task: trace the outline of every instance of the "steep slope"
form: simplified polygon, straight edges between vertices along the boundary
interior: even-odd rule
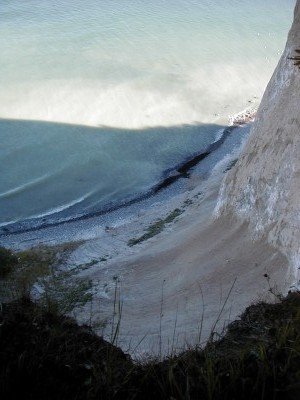
[[[300,48],[300,0],[296,5],[293,25],[289,34],[285,50],[263,97],[249,140],[238,162],[225,179],[222,186],[217,209],[217,214],[233,215],[250,222],[250,227],[254,230],[256,238],[265,237],[269,243],[282,251],[290,261],[291,268],[290,273],[295,285],[299,285],[300,249],[300,117],[300,70],[290,58],[296,55],[295,50]]]

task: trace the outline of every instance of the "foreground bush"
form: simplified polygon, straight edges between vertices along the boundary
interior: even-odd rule
[[[13,271],[14,267],[18,264],[18,260],[17,256],[13,254],[10,250],[0,247],[0,278],[2,278],[9,274],[9,273]]]
[[[123,352],[92,333],[88,327],[80,327],[72,319],[43,311],[29,300],[24,298],[12,303],[3,305],[1,314],[0,327],[0,399],[80,399],[93,398],[93,394],[101,392],[104,398],[109,398],[112,385],[117,389],[123,377],[132,366],[132,362]]]
[[[203,350],[199,349],[188,351],[159,363],[153,361],[138,366],[120,350],[98,337],[87,327],[79,327],[73,320],[51,313],[46,313],[28,300],[23,300],[3,305],[1,313],[0,330],[0,396],[4,399],[147,399],[214,399],[218,400],[249,399],[298,399],[300,387],[300,295],[294,292],[277,304],[260,303],[249,307],[238,321],[232,323],[223,339],[209,344]]]

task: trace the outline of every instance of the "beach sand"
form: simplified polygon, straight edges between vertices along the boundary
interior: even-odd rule
[[[234,319],[252,302],[264,299],[273,301],[277,299],[269,291],[269,284],[278,292],[288,291],[288,283],[286,279],[288,262],[285,257],[262,240],[255,243],[246,225],[229,218],[215,219],[214,212],[222,177],[216,176],[206,182],[204,191],[199,194],[199,186],[190,191],[183,203],[188,205],[183,213],[160,233],[146,241],[133,247],[127,247],[126,242],[134,231],[130,224],[135,225],[135,221],[131,221],[127,228],[123,226],[106,232],[113,237],[111,243],[122,242],[119,251],[109,260],[98,263],[80,274],[92,279],[96,286],[93,304],[76,313],[76,317],[80,322],[85,323],[92,319],[95,323],[106,318],[108,322],[103,334],[109,339],[111,335],[115,300],[122,305],[120,330],[117,344],[137,358],[156,355],[166,355],[193,345],[205,342],[210,335],[212,330],[220,334],[225,326]],[[80,246],[69,258],[70,265],[102,257],[105,245],[101,239],[95,239]],[[115,327],[119,311],[117,311],[114,320]],[[268,274],[270,281],[265,278],[264,274]],[[106,252],[110,252],[106,242]]]

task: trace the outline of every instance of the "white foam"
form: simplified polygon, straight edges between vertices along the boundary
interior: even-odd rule
[[[24,183],[24,184],[14,188],[6,191],[2,193],[0,193],[0,198],[4,198],[9,197],[27,190],[32,187],[41,182],[42,182],[50,176],[51,175],[47,173],[40,177],[29,182]]]
[[[135,129],[147,127],[162,126],[170,126],[199,123],[226,123],[230,114],[247,105],[250,98],[256,105],[272,72],[267,68],[259,75],[261,68],[259,64],[252,68],[252,79],[245,71],[245,65],[224,64],[221,72],[218,66],[208,66],[184,72],[179,82],[174,82],[167,85],[157,77],[154,81],[141,83],[134,80],[123,83],[109,84],[102,80],[95,80],[85,79],[79,80],[71,79],[25,82],[17,84],[9,83],[2,90],[0,101],[2,118],[48,121],[95,126],[104,126]]]
[[[39,214],[35,214],[28,216],[25,220],[28,219],[35,219],[42,218],[53,215],[66,210],[78,204],[79,204],[95,193],[95,189],[83,196],[72,201],[57,207],[52,208],[49,210]],[[9,225],[15,223],[19,222],[19,219],[11,221],[7,221],[0,223],[0,227],[4,227]],[[24,222],[24,217],[20,219]]]

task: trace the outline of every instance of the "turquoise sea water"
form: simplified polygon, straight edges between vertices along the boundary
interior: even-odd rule
[[[162,178],[164,171],[207,147],[219,135],[229,116],[248,107],[256,107],[284,48],[287,33],[291,23],[295,0],[147,0],[84,0],[9,0],[0,3],[0,223],[4,225],[34,217],[71,218],[79,214],[87,214],[130,199],[148,190]]]

